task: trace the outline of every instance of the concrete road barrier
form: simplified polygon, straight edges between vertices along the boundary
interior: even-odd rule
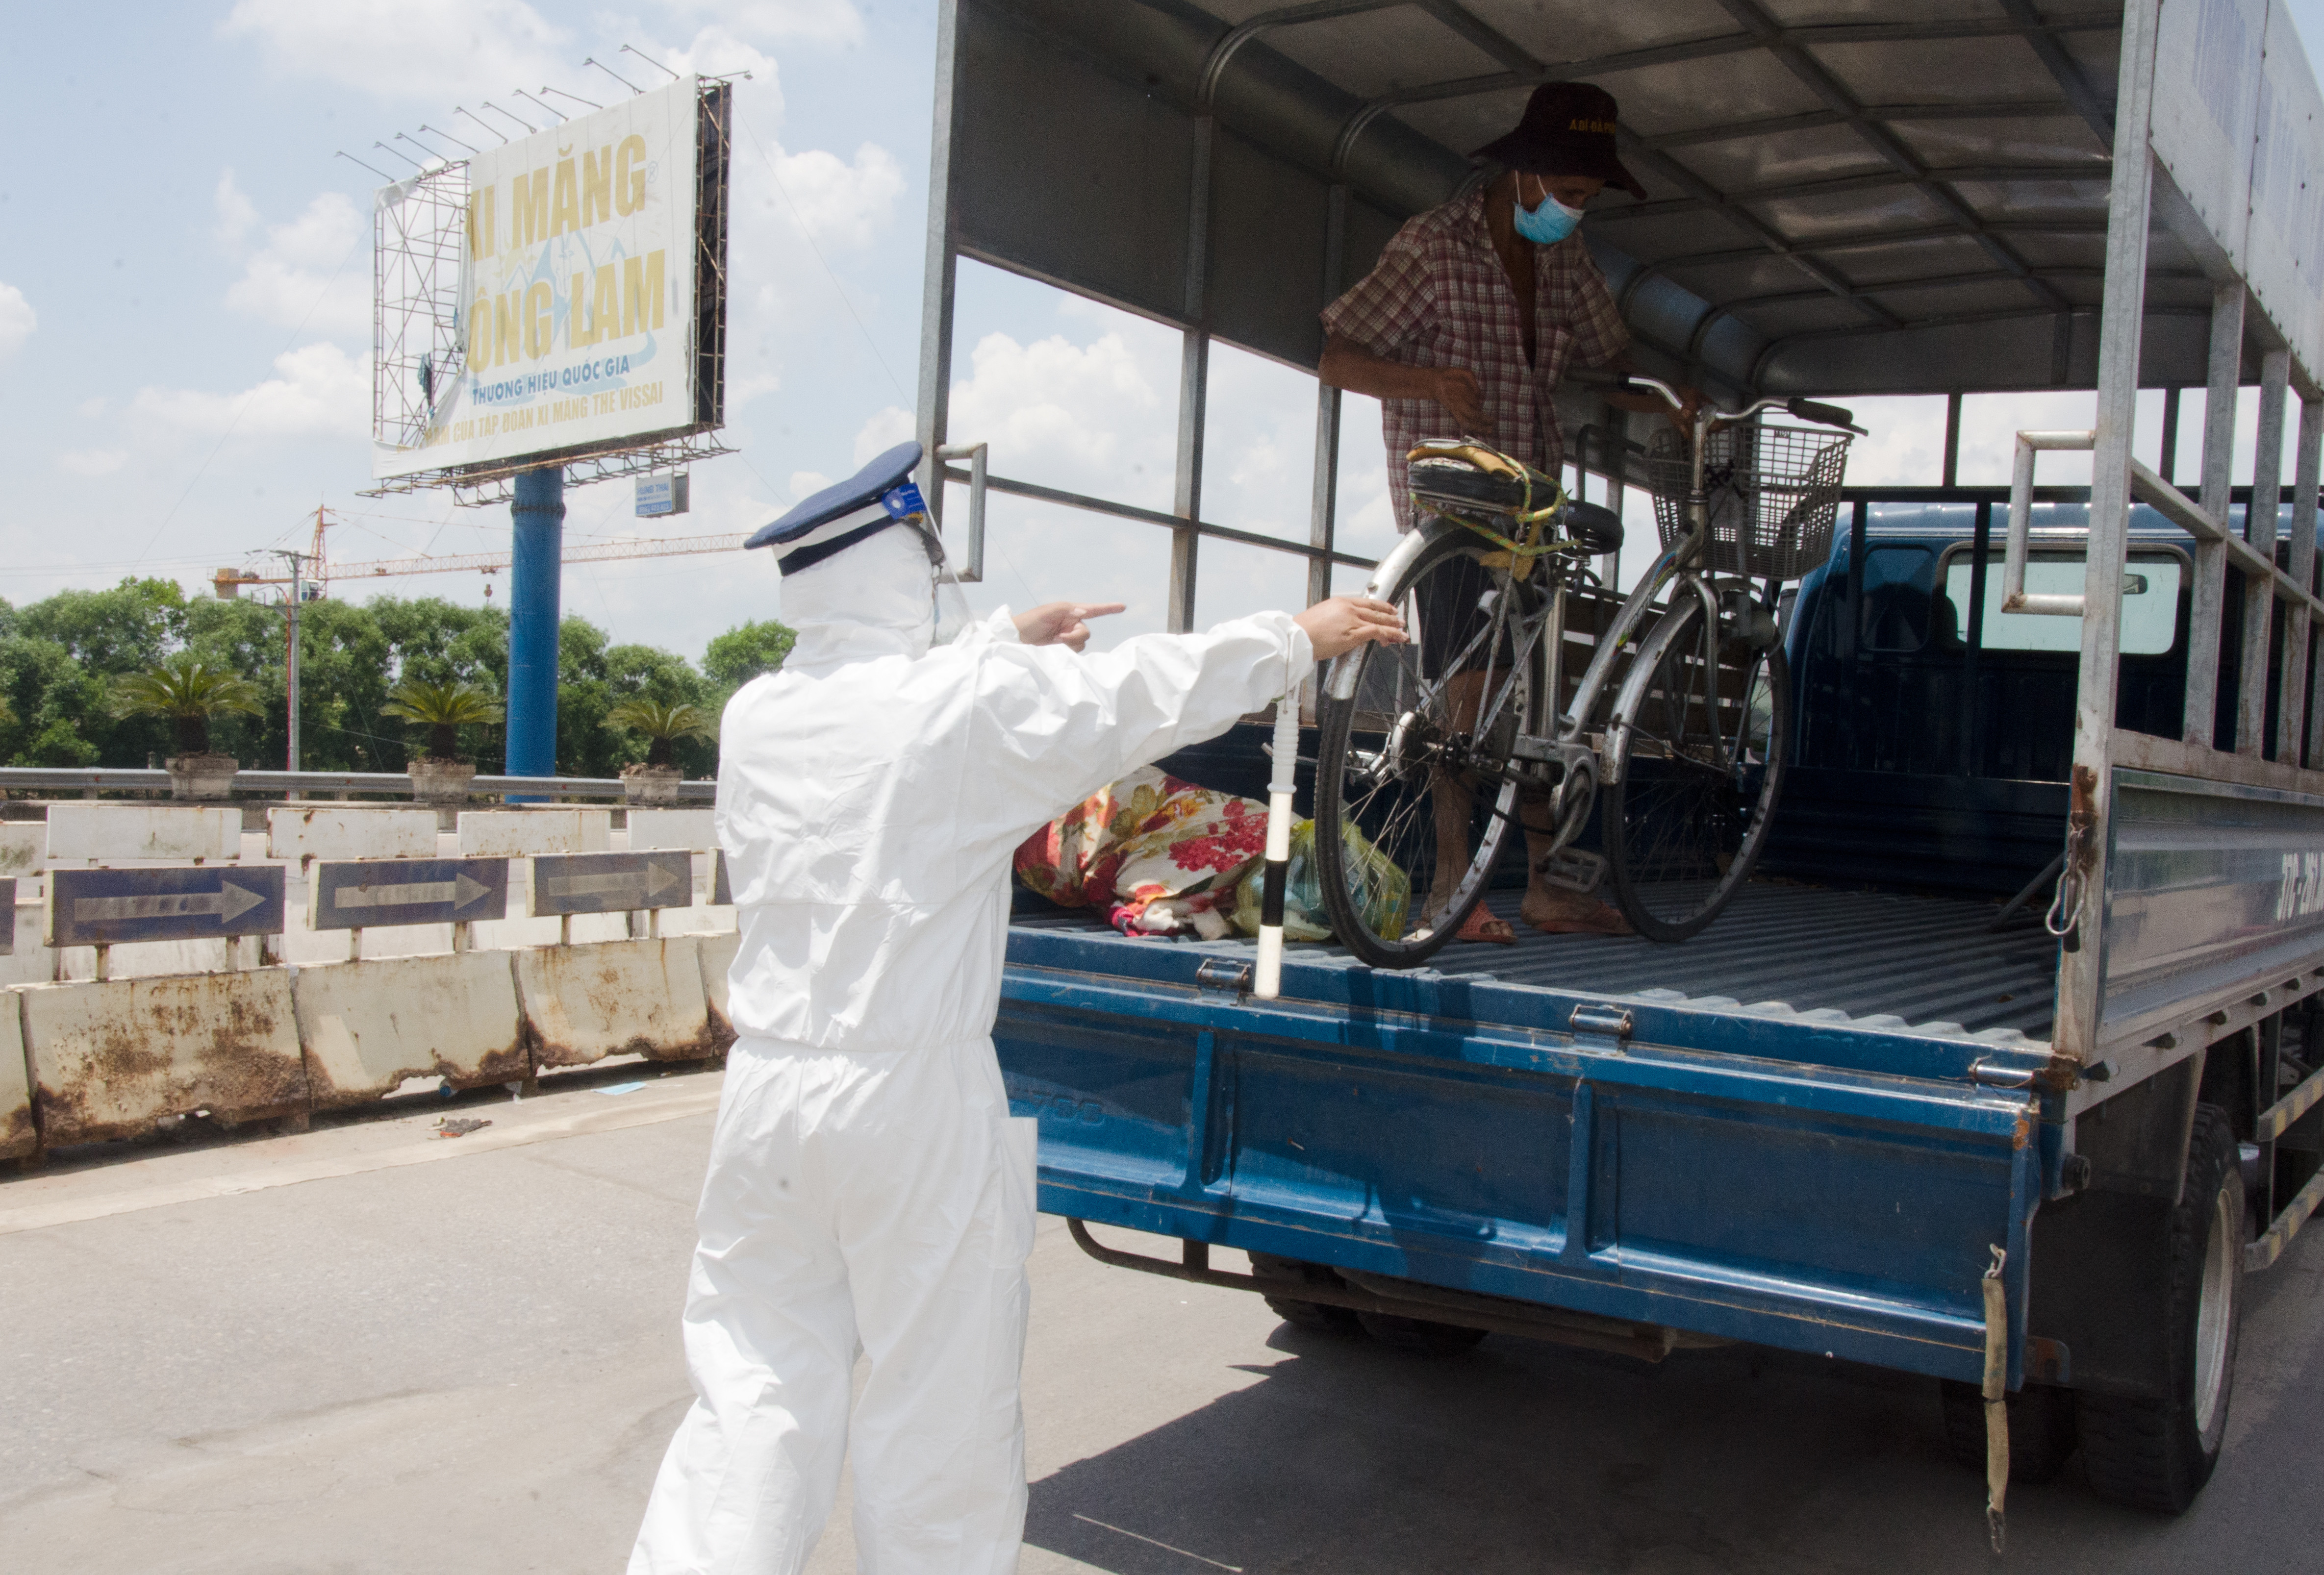
[[[546,808],[530,810],[462,812],[457,820],[459,852],[466,857],[518,857],[606,851],[610,848],[611,810]]]
[[[300,864],[311,860],[342,861],[372,859],[434,858],[438,850],[436,812],[430,809],[316,805],[268,809],[268,857]]]
[[[0,823],[0,876],[38,876],[46,866],[48,832],[44,821]]]
[[[714,1031],[703,981],[699,936],[683,936],[650,940],[624,940],[540,948],[514,953],[516,980],[536,1067],[586,1064],[613,1055],[636,1054],[657,1059],[694,1059],[717,1054],[724,1043]]]
[[[530,1072],[509,953],[492,950],[301,967],[292,989],[311,1101],[317,1110],[357,1103],[393,1093],[405,1078],[435,1075],[462,1085],[512,1082]]]
[[[46,828],[47,861],[56,866],[141,861],[206,862],[239,860],[241,850],[241,815],[239,809],[136,805],[55,804],[49,808]]]
[[[42,1140],[49,1146],[132,1137],[151,1128],[160,1118],[206,1109],[227,1123],[303,1111],[309,1098],[289,970],[273,969],[111,981],[17,986]]]
[[[713,808],[632,809],[628,812],[629,847],[632,851],[659,850],[683,850],[694,852],[711,852],[718,849]]]
[[[728,931],[699,936],[704,989],[711,1014],[714,1031],[727,1044],[737,1036],[728,1013],[729,975],[739,949],[739,932]]]
[[[13,999],[0,1000],[0,1160],[33,1153],[39,1145],[30,1103],[31,1079],[22,1036],[21,1017]]]

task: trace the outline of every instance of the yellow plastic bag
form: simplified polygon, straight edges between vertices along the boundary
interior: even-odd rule
[[[1348,863],[1361,894],[1360,907],[1372,934],[1400,938],[1409,909],[1410,879],[1352,825],[1342,824],[1342,839]],[[1320,873],[1314,856],[1314,823],[1300,819],[1291,832],[1286,875],[1284,932],[1287,940],[1323,941],[1333,937],[1323,899]],[[1254,937],[1259,930],[1265,866],[1256,863],[1238,886],[1233,913],[1236,929]]]

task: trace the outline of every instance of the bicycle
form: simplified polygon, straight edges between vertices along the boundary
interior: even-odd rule
[[[1322,896],[1336,936],[1364,962],[1416,967],[1456,935],[1489,888],[1512,824],[1548,843],[1536,862],[1554,883],[1586,891],[1605,879],[1637,932],[1669,943],[1697,934],[1715,918],[1757,863],[1781,789],[1793,706],[1774,593],[1828,554],[1853,420],[1849,410],[1800,399],[1766,398],[1737,410],[1698,410],[1689,438],[1666,431],[1646,455],[1663,548],[1607,627],[1565,704],[1568,593],[1599,582],[1588,561],[1621,545],[1622,522],[1609,509],[1569,499],[1556,480],[1474,442],[1424,444],[1411,453],[1411,493],[1420,521],[1378,566],[1367,591],[1402,609],[1414,640],[1404,647],[1364,647],[1332,663],[1321,682],[1314,849]],[[1677,392],[1652,378],[1633,378],[1623,391],[1652,392],[1680,412]],[[1775,408],[1840,435],[1757,422]],[[1602,829],[1603,857],[1574,847],[1595,811]],[[1470,848],[1466,864],[1438,866],[1438,848]],[[1606,723],[1594,734],[1590,724],[1611,688]]]

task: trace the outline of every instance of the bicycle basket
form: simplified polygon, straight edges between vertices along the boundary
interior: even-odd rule
[[[1701,566],[1706,570],[1760,579],[1789,580],[1802,577],[1828,557],[1851,436],[1829,429],[1745,424],[1713,430],[1707,439],[1705,477],[1711,531]],[[1650,440],[1645,462],[1662,545],[1674,546],[1687,533],[1686,500],[1692,483],[1692,465],[1683,437],[1665,427]]]

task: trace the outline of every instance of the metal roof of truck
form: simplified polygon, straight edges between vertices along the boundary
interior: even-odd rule
[[[948,216],[957,250],[1305,367],[1320,355],[1320,308],[1366,271],[1397,226],[1475,176],[1468,152],[1513,126],[1533,86],[1554,78],[1598,82],[1620,100],[1623,156],[1648,195],[1601,194],[1584,229],[1641,346],[1640,363],[1734,386],[1839,394],[2093,386],[2122,11],[2013,0],[958,0],[953,100],[939,106],[939,169],[949,168]],[[2207,269],[2163,199],[2149,260],[2142,382],[2202,383],[2215,266]],[[2200,0],[2239,26],[2241,0]]]

